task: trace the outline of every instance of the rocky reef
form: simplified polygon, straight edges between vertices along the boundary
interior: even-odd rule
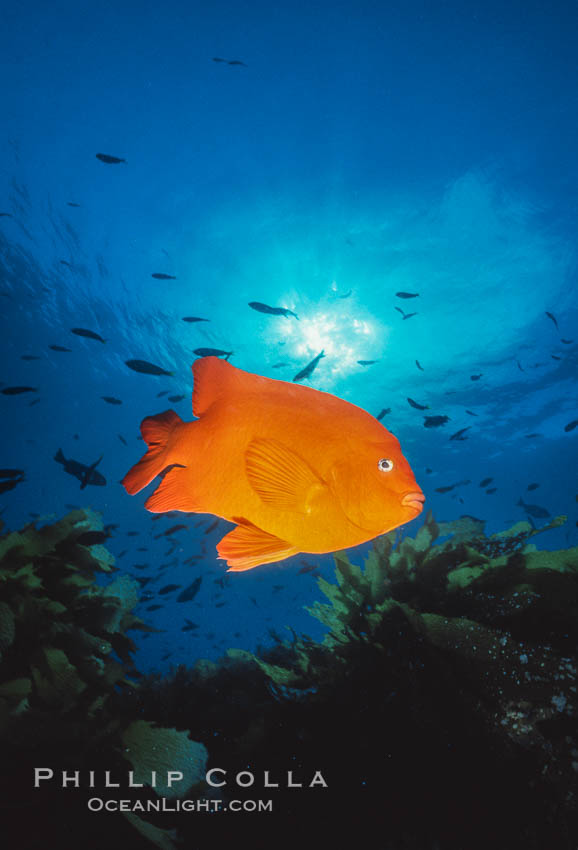
[[[86,837],[86,821],[70,818],[63,824],[64,795],[75,793],[74,808],[87,818],[86,803],[90,794],[88,771],[116,773],[125,777],[129,769],[146,784],[152,762],[160,775],[187,762],[185,791],[191,788],[205,774],[206,748],[173,729],[163,729],[136,717],[123,714],[119,700],[134,688],[139,675],[131,659],[136,647],[127,632],[134,630],[155,631],[132,613],[138,601],[138,584],[125,574],[111,581],[115,560],[102,545],[90,545],[91,533],[103,528],[98,515],[78,509],[52,524],[37,529],[33,523],[18,531],[0,536],[0,749],[1,753],[0,790],[3,838],[12,837],[12,846],[104,847],[115,834],[129,846],[143,835],[166,849],[171,845],[167,835],[133,813],[92,819],[90,836]],[[48,788],[34,788],[34,768],[52,771],[57,780]],[[71,792],[73,777],[64,789],[60,778],[65,771],[72,778],[77,770],[83,787]],[[166,796],[168,789],[159,781],[155,791]],[[30,807],[28,819],[21,816]]]
[[[366,834],[381,836],[381,848],[464,848],[573,848],[578,834],[576,783],[578,766],[576,664],[578,629],[578,549],[539,552],[532,541],[535,535],[565,522],[560,516],[538,532],[526,522],[487,538],[482,523],[469,517],[438,525],[429,514],[415,538],[400,539],[393,533],[378,539],[362,568],[340,553],[336,556],[336,583],[318,579],[328,603],[317,602],[308,610],[329,629],[321,644],[303,636],[254,655],[232,649],[220,664],[200,663],[193,669],[179,668],[172,677],[146,680],[136,697],[146,715],[183,728],[193,714],[201,738],[210,748],[210,763],[236,769],[249,765],[257,777],[272,771],[281,787],[265,794],[274,799],[278,827],[311,847],[311,824],[318,823],[321,838],[340,848]],[[313,770],[321,769],[329,789],[307,788]],[[255,789],[225,788],[222,797],[255,796]],[[287,769],[305,786],[298,791],[283,786]],[[219,824],[222,840],[233,839],[226,826]]]
[[[99,525],[96,518],[80,511],[39,530],[33,526],[0,539],[0,738],[4,763],[12,766],[0,790],[15,812],[33,811],[46,846],[101,848],[109,845],[127,848],[223,847],[240,841],[256,848],[325,845],[343,849],[368,837],[380,850],[544,850],[575,850],[578,828],[577,774],[578,768],[576,661],[578,638],[578,548],[557,551],[537,550],[534,536],[564,522],[561,516],[539,531],[525,522],[487,538],[481,522],[470,517],[438,525],[429,514],[414,539],[393,533],[380,538],[361,567],[339,552],[335,559],[335,582],[318,579],[324,598],[307,609],[328,628],[322,642],[298,635],[255,653],[232,649],[217,663],[200,660],[194,666],[173,668],[167,675],[140,677],[132,662],[134,646],[126,631],[149,628],[132,613],[138,597],[134,581],[124,575],[112,580],[113,558],[100,546],[84,546],[82,534]],[[193,812],[88,814],[85,804],[91,789],[33,791],[24,801],[22,788],[31,786],[32,765],[70,771],[133,771],[141,789],[122,789],[121,797],[139,801],[163,797],[206,801],[207,809]],[[181,771],[186,779],[177,792],[162,783],[152,789],[150,775],[168,769]],[[204,783],[205,769],[217,769],[218,788]],[[18,847],[40,846],[28,840],[22,817]],[[272,802],[272,810],[260,813],[250,807],[260,800]],[[75,812],[63,820],[64,794]],[[236,800],[242,811],[226,811]]]

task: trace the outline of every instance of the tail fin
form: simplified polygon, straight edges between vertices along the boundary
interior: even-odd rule
[[[61,449],[59,448],[57,452],[54,457],[54,460],[62,464],[66,463],[65,462],[65,458]]]
[[[168,466],[172,464],[170,444],[175,431],[184,423],[172,409],[157,415],[145,418],[141,424],[141,433],[148,447],[148,451],[138,463],[130,469],[121,482],[129,494],[133,495],[145,487]]]
[[[90,482],[91,484],[91,479],[96,468],[104,456],[102,454],[97,461],[96,461],[88,467],[86,469],[81,479],[80,489],[84,489]]]

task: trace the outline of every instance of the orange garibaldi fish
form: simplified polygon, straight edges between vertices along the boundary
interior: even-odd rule
[[[237,524],[217,545],[218,556],[226,560],[230,570],[241,571],[303,553],[326,553],[358,545],[414,519],[422,510],[424,497],[396,438],[366,411],[333,395],[310,388],[248,373],[217,357],[207,356],[194,362],[193,413],[199,420],[185,423],[172,409],[144,419],[140,430],[149,450],[125,476],[122,483],[130,495],[138,492],[169,467],[159,486],[144,504],[150,512],[180,511],[210,513]]]

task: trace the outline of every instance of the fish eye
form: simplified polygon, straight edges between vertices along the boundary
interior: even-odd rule
[[[393,470],[394,464],[392,460],[387,458],[383,458],[378,461],[378,468],[380,471],[389,472]]]

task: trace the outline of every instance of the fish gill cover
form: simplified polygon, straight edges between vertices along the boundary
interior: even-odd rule
[[[349,765],[356,792],[393,802],[379,840],[387,848],[470,846],[486,813],[509,814],[510,833],[491,835],[492,847],[576,845],[568,767],[573,761],[573,694],[560,658],[574,659],[573,583],[565,561],[578,543],[576,489],[578,317],[576,290],[576,8],[490,2],[482,6],[354,3],[166,3],[162,10],[127,0],[96,5],[27,1],[0,12],[2,138],[0,142],[0,322],[2,439],[0,509],[10,550],[0,586],[1,722],[19,726],[1,783],[11,805],[28,796],[28,774],[13,766],[33,750],[87,768],[100,739],[104,755],[92,767],[117,766],[126,728],[150,741],[147,723],[163,722],[146,684],[143,717],[128,698],[143,676],[156,675],[166,715],[185,691],[182,723],[163,723],[179,752],[195,742],[206,747],[210,764],[233,768],[233,753],[271,755],[267,769],[290,770],[294,745],[263,731],[260,709],[276,728],[296,729],[305,769],[330,769],[334,756]],[[168,410],[190,422],[195,358],[215,357],[250,374],[328,393],[367,412],[396,438],[440,530],[458,521],[449,548],[418,518],[384,539],[337,554],[339,590],[333,580],[334,555],[306,552],[230,574],[216,547],[235,528],[221,513],[146,512],[143,493],[129,499],[120,481],[145,452],[139,423]],[[113,821],[124,846],[170,846],[178,837],[131,812]],[[350,469],[345,504],[352,513],[361,501],[356,468],[362,457],[337,418],[331,423],[341,439],[331,449]],[[73,798],[55,791],[39,817],[26,819],[32,842],[40,824],[57,832]],[[76,847],[108,828],[98,814],[88,819],[73,803]],[[328,793],[324,823],[344,827],[345,800]],[[375,741],[389,772],[361,777]],[[427,798],[445,768],[466,781]],[[286,792],[281,809],[298,815],[307,796]],[[333,709],[355,697],[354,724]],[[56,756],[71,718],[71,748]],[[352,837],[357,841],[371,815],[369,804]],[[541,663],[548,679],[539,698]]]

